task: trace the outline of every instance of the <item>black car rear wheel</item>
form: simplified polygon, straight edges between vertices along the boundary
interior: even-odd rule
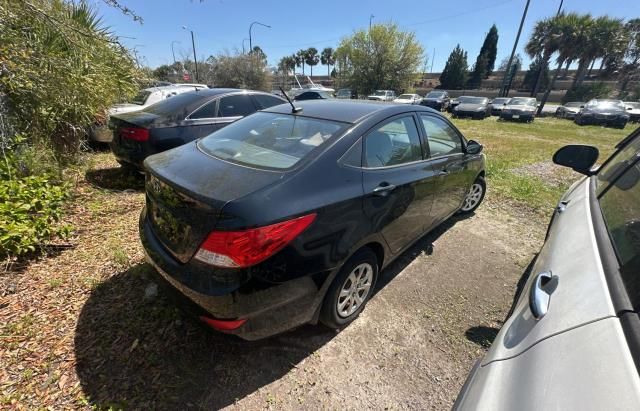
[[[459,211],[460,214],[468,214],[474,212],[479,206],[482,202],[484,198],[486,191],[486,183],[483,177],[479,176],[472,185],[463,202],[462,206]]]
[[[340,328],[352,322],[360,313],[373,292],[379,269],[376,255],[368,248],[363,248],[351,257],[343,266],[327,292],[320,314],[320,319],[322,323],[331,328]]]

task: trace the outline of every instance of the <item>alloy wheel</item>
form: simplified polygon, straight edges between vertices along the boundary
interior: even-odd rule
[[[470,190],[465,198],[464,203],[461,209],[463,211],[468,211],[474,208],[482,199],[483,189],[482,185],[476,182],[471,186]]]
[[[373,280],[373,267],[368,263],[363,263],[356,266],[351,272],[341,287],[337,302],[337,312],[340,317],[347,318],[357,311],[358,309],[366,300],[370,291]]]

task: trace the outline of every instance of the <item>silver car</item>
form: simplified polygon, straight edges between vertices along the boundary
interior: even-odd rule
[[[638,312],[640,308],[640,128],[616,146],[616,152],[598,169],[592,169],[599,152],[595,147],[574,145],[561,148],[554,156],[554,162],[571,168],[586,176],[573,184],[560,200],[550,223],[546,240],[529,274],[523,276],[510,314],[485,357],[475,364],[453,407],[458,410],[640,410],[640,318]]]

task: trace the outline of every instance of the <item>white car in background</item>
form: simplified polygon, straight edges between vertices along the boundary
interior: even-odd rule
[[[396,95],[394,91],[392,90],[376,90],[374,94],[368,96],[367,98],[368,100],[381,101],[392,101],[396,99]]]
[[[175,85],[147,88],[142,90],[128,103],[117,104],[108,109],[107,117],[104,125],[96,125],[91,128],[90,137],[93,141],[105,143],[110,143],[113,137],[112,133],[106,125],[108,122],[108,116],[116,114],[120,114],[137,111],[141,110],[151,105],[176,95],[183,93],[200,89],[204,89],[209,88],[203,84],[173,84]]]
[[[392,101],[395,103],[404,104],[419,104],[422,99],[422,97],[417,94],[402,94]]]

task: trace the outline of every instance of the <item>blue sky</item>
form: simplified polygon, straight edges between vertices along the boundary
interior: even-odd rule
[[[252,21],[259,21],[271,26],[271,29],[254,25],[252,32],[253,44],[261,47],[267,53],[269,64],[275,65],[282,56],[291,54],[302,48],[314,47],[321,51],[324,47],[336,47],[342,38],[359,29],[368,27],[370,14],[374,14],[373,23],[394,22],[404,29],[414,31],[429,57],[429,67],[435,50],[434,71],[441,71],[451,50],[459,43],[469,53],[469,65],[473,64],[486,33],[493,22],[498,26],[499,36],[497,64],[510,53],[526,0],[399,0],[353,1],[327,0],[310,2],[282,0],[276,2],[253,0],[119,0],[145,20],[142,25],[99,0],[91,0],[98,7],[106,25],[117,35],[136,39],[121,38],[125,45],[136,48],[143,63],[152,67],[172,62],[171,41],[180,41],[174,44],[176,58],[192,54],[190,33],[182,28],[183,24],[194,30],[198,59],[227,50],[242,49],[243,40],[249,37],[248,28]],[[564,0],[563,10],[626,18],[640,17],[640,0]],[[528,64],[528,59],[522,49],[536,20],[555,14],[561,0],[532,0],[518,48]],[[316,73],[326,72],[326,68],[317,66]]]

